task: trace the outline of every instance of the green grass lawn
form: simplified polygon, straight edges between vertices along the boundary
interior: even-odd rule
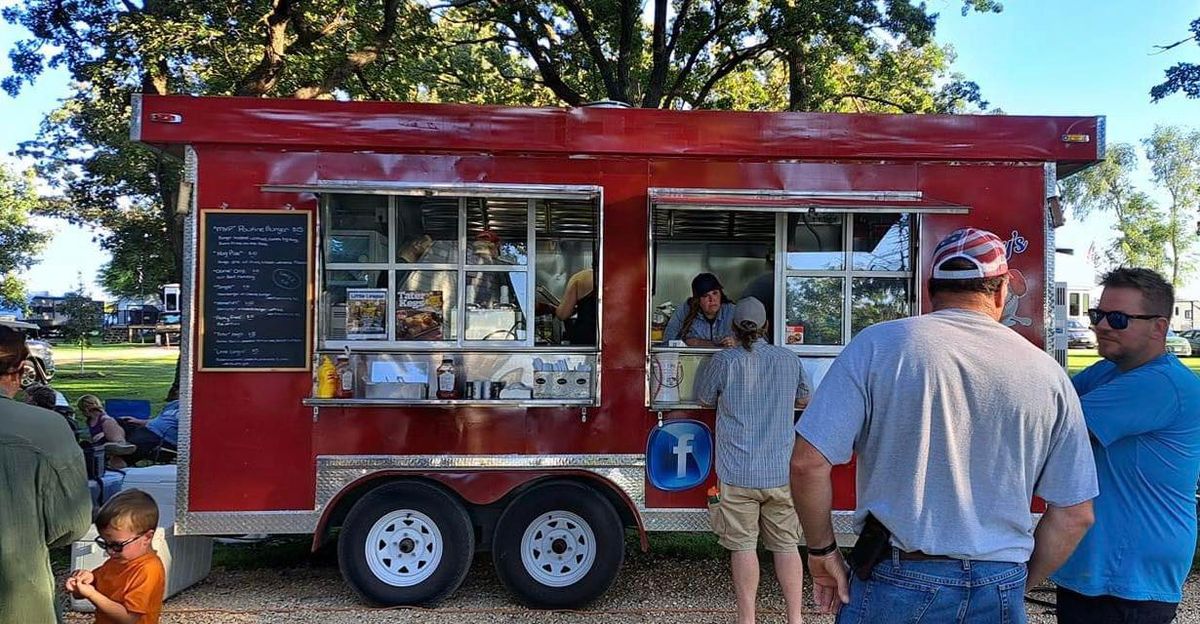
[[[1101,359],[1095,349],[1073,349],[1068,352],[1068,370],[1069,374],[1073,375],[1097,362]],[[1178,359],[1187,366],[1194,372],[1200,374],[1200,357],[1187,357]]]
[[[83,353],[83,372],[80,371],[79,348],[68,345],[55,345],[56,374],[50,385],[65,395],[73,406],[82,394],[95,394],[102,400],[112,398],[146,399],[151,401],[152,414],[157,414],[165,402],[165,396],[173,380],[177,351],[148,350],[144,345],[130,344],[106,344],[85,349]]]

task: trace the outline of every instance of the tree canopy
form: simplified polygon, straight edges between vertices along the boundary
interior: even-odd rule
[[[1156,102],[1176,92],[1182,92],[1189,98],[1200,98],[1200,64],[1188,63],[1178,63],[1165,70],[1165,78],[1163,82],[1153,87],[1150,93],[1152,101]],[[1165,46],[1158,46],[1163,50],[1171,49],[1191,42],[1200,46],[1200,17],[1191,22],[1189,28],[1190,36]]]
[[[4,19],[23,26],[33,35],[8,51],[15,71],[1,82],[8,94],[16,94],[49,67],[64,67],[74,80],[70,97],[44,120],[36,138],[21,145],[20,153],[36,158],[40,172],[68,199],[52,213],[94,229],[114,260],[101,272],[105,288],[114,294],[137,295],[148,281],[179,281],[182,224],[174,214],[179,165],[128,140],[131,93],[434,101],[521,105],[574,105],[608,99],[643,107],[814,111],[963,112],[986,106],[976,85],[949,70],[954,51],[933,42],[937,15],[908,0],[446,0],[442,3],[406,0],[253,0],[236,4],[203,0],[80,0],[29,0],[3,9]],[[962,13],[1000,11],[996,0],[961,0]]]
[[[0,305],[24,309],[26,305],[25,284],[21,274],[35,264],[37,257],[49,238],[49,234],[33,225],[30,216],[41,209],[42,202],[35,189],[34,173],[31,169],[19,174],[0,162]]]

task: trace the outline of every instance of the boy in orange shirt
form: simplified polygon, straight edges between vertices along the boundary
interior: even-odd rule
[[[102,506],[95,521],[100,536],[95,540],[110,558],[93,571],[75,570],[67,580],[64,588],[76,597],[88,599],[96,608],[96,624],[158,624],[165,590],[165,573],[163,564],[151,545],[158,518],[158,508],[152,497],[140,490],[132,489],[118,493]]]

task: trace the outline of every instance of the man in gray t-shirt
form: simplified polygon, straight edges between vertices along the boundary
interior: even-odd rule
[[[1045,353],[999,322],[1007,293],[1007,265],[1003,243],[990,232],[968,228],[953,232],[934,249],[930,285],[933,313],[875,325],[860,332],[833,362],[796,429],[799,436],[792,455],[791,488],[810,551],[809,561],[817,604],[843,621],[995,622],[1003,612],[1023,608],[1022,593],[1062,564],[1092,522],[1091,500],[1098,494],[1092,456],[1079,402],[1065,372]],[[832,465],[847,463],[857,453],[857,526],[860,532],[869,513],[891,533],[890,546],[868,564],[869,580],[847,582],[846,565],[835,547],[830,512],[830,473]],[[1035,532],[1029,505],[1036,494],[1049,504]]]

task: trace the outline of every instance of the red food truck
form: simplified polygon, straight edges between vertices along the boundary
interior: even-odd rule
[[[396,103],[143,96],[134,101],[132,137],[185,163],[178,210],[186,215],[177,527],[186,534],[312,534],[314,548],[334,538],[345,580],[368,601],[381,604],[432,604],[457,589],[477,552],[490,551],[499,577],[518,600],[536,607],[584,605],[610,587],[623,560],[626,530],[647,531],[707,531],[706,490],[713,485],[713,411],[696,403],[691,384],[714,348],[691,347],[663,333],[672,311],[687,304],[693,275],[713,272],[731,299],[752,293],[767,304],[773,341],[794,351],[817,386],[837,352],[864,326],[929,310],[923,275],[934,241],[964,224],[989,229],[1007,240],[1013,282],[1004,322],[1033,343],[1053,349],[1055,182],[1103,158],[1103,117],[853,115],[628,109],[609,105],[563,109]],[[835,473],[836,529],[852,540],[854,473],[851,465]]]

